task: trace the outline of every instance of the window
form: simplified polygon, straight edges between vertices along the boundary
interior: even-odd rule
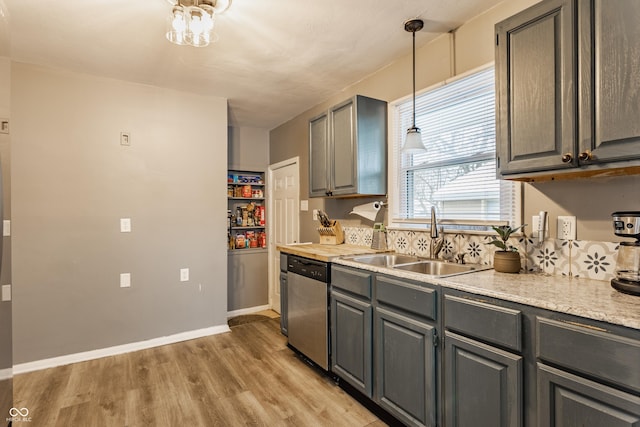
[[[428,90],[416,97],[416,126],[420,128],[427,151],[419,154],[407,154],[400,151],[405,139],[406,129],[412,125],[412,99],[404,100],[396,104],[392,110],[394,127],[391,172],[396,181],[390,185],[398,193],[392,195],[392,222],[425,223],[430,217],[431,206],[435,207],[439,222],[468,230],[485,230],[489,224],[505,224],[520,225],[519,184],[496,179],[495,91],[494,68],[490,67]]]

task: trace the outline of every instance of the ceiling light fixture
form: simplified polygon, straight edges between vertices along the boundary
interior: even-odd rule
[[[412,127],[407,130],[407,134],[405,139],[405,143],[402,149],[402,153],[414,154],[426,151],[426,147],[423,143],[420,129],[416,125],[416,106],[415,108],[416,84],[416,72],[415,57],[416,53],[415,42],[415,33],[423,28],[424,22],[419,19],[413,19],[405,22],[404,27],[405,31],[413,33],[413,118]]]
[[[173,5],[173,9],[167,20],[167,28],[166,37],[170,42],[180,45],[189,45],[197,47],[204,47],[215,41],[218,37],[212,32],[214,25],[214,20],[217,15],[227,10],[232,0],[168,0],[169,3]]]

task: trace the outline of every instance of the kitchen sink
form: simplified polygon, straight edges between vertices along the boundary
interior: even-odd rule
[[[414,263],[420,261],[421,259],[415,256],[396,254],[383,254],[363,255],[344,257],[343,259],[365,264],[382,267],[392,267],[401,264]]]
[[[439,277],[443,277],[490,269],[491,267],[483,265],[471,264],[459,264],[435,260],[427,260],[423,261],[392,266],[395,269],[414,272]]]

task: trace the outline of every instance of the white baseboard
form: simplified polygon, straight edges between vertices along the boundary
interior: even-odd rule
[[[223,325],[184,332],[163,337],[100,349],[56,357],[14,365],[13,370],[14,375],[80,362],[151,348],[189,340],[222,333],[229,332],[230,329],[227,324]]]
[[[262,311],[271,309],[271,306],[267,304],[268,305],[258,306],[253,307],[231,311],[230,310],[227,314],[227,318],[230,318],[241,315],[253,314]]]
[[[4,369],[0,369],[0,381],[8,379],[12,377],[13,375],[13,369],[11,368],[8,368]]]

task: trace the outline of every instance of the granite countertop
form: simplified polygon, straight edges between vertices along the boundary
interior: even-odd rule
[[[338,257],[344,256],[366,254],[371,254],[383,252],[362,246],[345,244],[335,245],[328,245],[316,243],[302,243],[300,244],[278,245],[277,244],[276,249],[282,252],[308,258],[326,262],[329,262]]]
[[[621,293],[613,289],[609,282],[582,278],[572,278],[564,276],[552,276],[541,274],[515,274],[500,273],[490,270],[476,272],[441,278],[435,278],[417,273],[362,264],[347,260],[336,258],[332,262],[343,265],[428,283],[481,295],[523,304],[633,328],[640,329],[640,297]]]

